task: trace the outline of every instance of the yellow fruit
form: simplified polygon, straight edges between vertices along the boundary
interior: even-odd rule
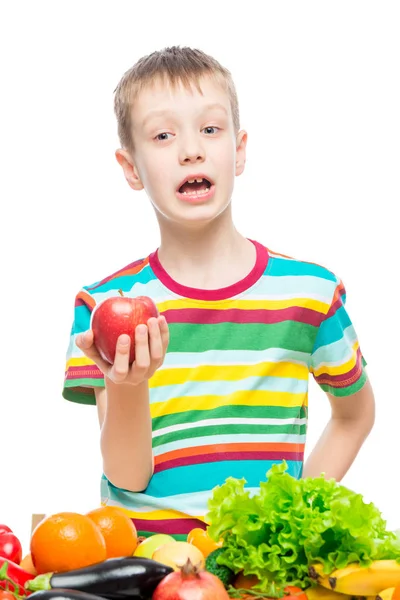
[[[199,528],[193,528],[189,533],[187,537],[187,542],[197,547],[202,553],[205,558],[212,552],[218,548],[222,547],[222,542],[216,542],[210,538],[206,530]]]
[[[179,571],[182,566],[186,563],[189,558],[192,564],[201,569],[205,569],[205,561],[204,556],[199,549],[189,543],[185,542],[173,541],[162,545],[156,550],[152,556],[152,559],[156,561],[171,567],[175,571]]]
[[[25,571],[31,574],[36,576],[38,574],[36,569],[34,565],[33,564],[32,557],[30,553],[28,553],[22,560],[20,564],[20,567]]]
[[[319,581],[320,577],[322,577],[326,575],[323,570],[323,565],[320,563],[315,563],[309,566],[309,574],[311,578],[317,581]]]
[[[318,585],[306,589],[305,593],[308,599],[309,600],[347,600],[351,598],[351,595],[341,594],[336,592]]]
[[[154,534],[144,540],[139,544],[134,552],[134,556],[150,558],[151,559],[154,553],[160,546],[170,542],[174,542],[175,541],[173,537],[167,534]]]
[[[384,590],[383,590],[377,595],[376,600],[392,600],[394,591],[395,591],[395,587],[391,587]]]
[[[391,587],[395,587],[400,584],[400,565],[394,560],[380,560],[374,562],[368,567],[363,567],[356,563],[351,564],[344,568],[336,570],[327,575],[323,574],[320,566],[314,564],[310,569],[310,575],[317,580],[319,585],[339,593],[355,596],[377,596],[381,591]]]

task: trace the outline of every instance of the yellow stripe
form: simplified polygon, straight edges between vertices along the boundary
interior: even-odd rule
[[[204,301],[198,300],[188,301],[187,299],[181,300],[180,299],[161,302],[157,305],[160,312],[168,310],[175,310],[195,308],[202,308],[223,310],[230,309],[255,310],[255,309],[274,310],[295,307],[300,307],[309,308],[317,311],[326,314],[329,309],[329,304],[324,302],[309,298],[290,298],[279,300],[269,300],[263,299],[226,301]]]
[[[228,405],[259,406],[301,407],[303,405],[307,405],[307,392],[297,394],[285,392],[278,392],[255,390],[257,391],[239,391],[226,396],[211,395],[201,396],[177,397],[165,402],[154,403],[150,405],[151,415],[152,418],[168,415],[191,410],[207,410]]]
[[[341,365],[334,366],[324,365],[325,364],[320,365],[318,369],[313,372],[316,377],[322,374],[327,374],[332,376],[341,375],[350,372],[354,367],[356,363],[357,359],[357,355],[356,355],[359,344],[357,341],[353,346],[353,355],[350,360],[345,363]]]
[[[84,356],[84,357],[75,358],[71,358],[67,361],[66,366],[67,368],[77,366],[91,366],[95,364],[95,363],[88,358]]]
[[[120,507],[131,519],[154,520],[176,520],[184,518],[196,518],[204,521],[204,516],[189,515],[185,513],[179,512],[173,510],[165,511],[153,511],[139,512],[125,508],[127,507]],[[106,506],[108,502],[101,502],[102,506]]]
[[[302,380],[307,380],[309,375],[308,367],[304,365],[288,362],[261,362],[261,363],[249,365],[208,365],[195,367],[162,369],[156,372],[149,382],[151,388],[168,385],[182,384],[188,381],[236,381],[250,377],[271,376],[285,378],[292,378]]]

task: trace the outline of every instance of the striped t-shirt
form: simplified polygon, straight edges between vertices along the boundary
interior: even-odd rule
[[[123,290],[125,296],[147,295],[153,299],[169,324],[170,341],[164,364],[149,381],[155,467],[153,475],[145,492],[133,493],[116,487],[103,475],[101,483],[101,499],[104,504],[119,505],[128,511],[141,535],[167,532],[182,540],[193,527],[204,527],[207,504],[214,487],[223,483],[227,477],[244,478],[250,491],[257,489],[272,464],[286,460],[289,473],[297,478],[301,477],[307,426],[308,382],[310,372],[322,389],[336,396],[347,396],[358,391],[366,381],[365,364],[354,329],[345,308],[345,290],[341,281],[326,268],[272,252],[254,241],[257,252],[256,264],[246,278],[231,286],[216,290],[201,290],[180,285],[166,273],[159,261],[157,251],[95,284],[82,288],[76,297],[74,319],[68,351],[63,397],[79,403],[95,404],[94,387],[104,386],[104,378],[98,368],[80,352],[75,343],[76,336],[90,327],[91,310],[101,301]]]

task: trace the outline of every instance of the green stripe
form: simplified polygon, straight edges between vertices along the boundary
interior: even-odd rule
[[[153,448],[170,442],[198,437],[218,435],[249,434],[277,434],[306,435],[307,425],[252,425],[244,423],[239,425],[235,424],[228,424],[200,427],[187,429],[169,433],[153,438]]]
[[[91,394],[86,394],[76,390],[77,386],[86,386],[90,388],[100,387],[104,387],[104,381],[100,379],[93,379],[83,378],[78,380],[66,380],[64,383],[64,387],[62,391],[62,397],[67,400],[78,403],[90,405],[96,405],[95,395],[93,389]]]
[[[311,353],[315,340],[317,328],[314,326],[293,321],[287,321],[274,324],[246,323],[239,324],[235,323],[201,324],[183,323],[169,323],[170,339],[168,352],[203,352],[211,350],[263,350],[276,347],[300,352]]]
[[[339,388],[333,387],[329,385],[323,384],[322,383],[320,387],[326,392],[336,397],[346,397],[356,393],[361,389],[367,380],[367,376],[364,371],[361,376],[355,383],[350,386]]]
[[[306,418],[307,414],[304,406],[298,407],[261,406],[233,405],[231,406],[222,406],[217,408],[206,410],[195,410],[182,412],[153,418],[152,423],[152,427],[153,431],[174,425],[183,424],[201,421],[205,419],[224,418],[274,418],[278,419],[299,418]]]
[[[80,386],[97,387],[104,387],[104,379],[100,378],[80,378],[78,379],[69,379],[65,380],[64,384],[64,388],[75,388]]]
[[[177,541],[182,541],[186,542],[187,540],[187,534],[175,534],[171,533],[167,535],[169,535]],[[145,537],[147,538],[155,535],[155,533],[154,532],[150,532],[138,530],[137,534],[141,537]]]

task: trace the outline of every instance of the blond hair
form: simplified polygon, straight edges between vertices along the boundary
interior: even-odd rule
[[[173,46],[153,53],[138,60],[129,70],[125,72],[115,90],[114,109],[118,125],[118,134],[122,148],[133,150],[131,113],[133,101],[139,92],[146,86],[150,85],[158,79],[171,84],[175,88],[180,82],[188,89],[194,85],[201,94],[199,80],[205,76],[210,76],[223,85],[229,95],[235,131],[238,132],[240,128],[238,100],[234,83],[230,72],[215,59],[199,50],[186,47]]]

